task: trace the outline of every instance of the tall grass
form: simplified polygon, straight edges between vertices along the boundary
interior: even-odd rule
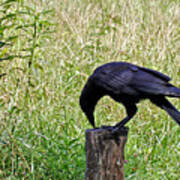
[[[107,62],[116,61],[125,61],[155,69],[169,75],[172,79],[172,83],[180,88],[180,27],[180,2],[176,0],[162,1],[158,0],[146,1],[139,0],[117,1],[110,0],[102,1],[74,1],[42,0],[38,1],[30,0],[0,0],[0,119],[0,179],[72,179],[76,180],[84,179],[85,165],[84,134],[86,129],[91,127],[79,107],[78,101],[81,90],[88,77],[97,66]],[[128,141],[126,147],[126,158],[128,162],[125,166],[126,179],[171,179],[175,180],[180,178],[179,165],[179,155],[180,151],[179,138],[179,128],[173,120],[165,113],[145,100],[139,105],[139,112],[128,124],[130,129]],[[116,103],[106,96],[98,104],[95,112],[97,125],[107,124],[112,125],[125,116],[125,112],[122,106]],[[179,110],[180,108],[179,100],[171,100]]]

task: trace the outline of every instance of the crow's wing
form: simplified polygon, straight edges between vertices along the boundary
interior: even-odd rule
[[[131,94],[136,95],[137,94],[136,90],[135,90],[129,86],[133,78],[134,74],[138,69],[137,67],[133,66],[121,66],[115,65],[117,66],[109,66],[106,68],[104,68],[96,70],[90,78],[91,79],[92,79],[95,84],[96,85],[100,87],[109,92],[111,92],[115,94],[122,94],[120,93]]]
[[[95,71],[91,77],[92,78],[94,83],[100,87],[104,88],[106,90],[115,94],[127,94],[136,96],[137,95],[169,95],[169,86],[172,86],[167,82],[171,79],[169,77],[159,72],[145,68],[140,67],[129,64],[123,65],[123,66],[120,64],[116,64],[116,66],[109,66],[96,70]]]
[[[146,95],[172,95],[172,87],[175,88],[169,83],[167,82],[171,79],[169,77],[159,72],[145,68],[141,68],[141,66],[136,73],[134,73],[133,79],[131,82],[131,86],[139,92]]]

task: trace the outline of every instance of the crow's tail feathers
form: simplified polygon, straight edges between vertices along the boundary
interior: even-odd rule
[[[178,124],[180,127],[180,113],[168,100],[164,97],[159,98],[161,99],[151,99],[152,102],[158,106],[166,111]]]
[[[167,106],[168,105],[163,106],[163,109],[177,122],[180,127],[180,112],[178,111],[177,110],[169,101],[170,107],[169,105]]]

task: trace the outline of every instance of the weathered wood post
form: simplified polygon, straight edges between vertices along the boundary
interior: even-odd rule
[[[127,139],[128,132],[128,128],[123,127],[125,128],[120,129],[118,133],[114,136],[111,131],[107,129],[102,128],[98,129],[90,129],[86,131],[86,146],[85,144],[86,152],[86,167],[85,180],[124,180],[124,149]]]

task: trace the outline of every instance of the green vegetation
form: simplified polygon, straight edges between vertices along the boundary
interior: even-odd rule
[[[86,118],[80,109],[78,102],[81,90],[88,77],[97,66],[110,61],[125,61],[155,69],[169,75],[173,78],[172,83],[180,88],[180,0],[154,0],[150,1],[136,0],[119,1],[109,0],[102,1],[98,0],[71,0],[67,1],[49,0],[0,0],[0,160],[0,179],[44,179],[77,180],[84,179],[85,165],[84,132],[87,128],[91,128]],[[139,112],[128,124],[130,131],[126,149],[126,158],[129,162],[125,165],[126,179],[149,180],[178,180],[180,176],[180,131],[178,125],[165,113],[146,100],[139,105]],[[98,104],[96,110],[96,122],[99,126],[103,124],[112,125],[125,116],[125,112],[121,105],[117,104],[106,96]],[[180,100],[172,100],[173,104],[180,110]]]

